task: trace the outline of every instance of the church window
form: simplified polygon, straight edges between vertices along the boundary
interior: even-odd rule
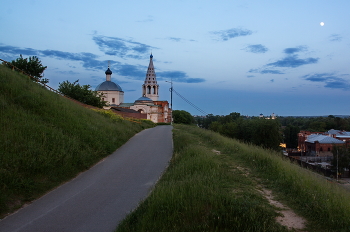
[[[149,86],[147,86],[147,94],[151,94],[151,87]]]
[[[156,87],[154,85],[153,90],[153,94],[156,94]]]
[[[115,98],[112,98],[112,103],[115,103]]]

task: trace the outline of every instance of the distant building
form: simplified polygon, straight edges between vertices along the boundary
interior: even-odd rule
[[[339,133],[340,131],[335,132],[335,130],[331,130],[327,132],[317,132],[301,131],[298,135],[298,145],[300,152],[304,153],[308,156],[333,156],[332,149],[333,151],[334,146],[347,146],[348,142],[346,141],[350,141],[350,132],[341,132],[346,135],[348,140],[344,139],[344,137],[341,139],[337,138],[336,135],[341,136]]]
[[[270,114],[270,117],[265,117],[265,119],[276,119],[277,118],[275,114],[273,112],[271,116]],[[264,118],[264,115],[261,113],[259,116],[259,118]]]

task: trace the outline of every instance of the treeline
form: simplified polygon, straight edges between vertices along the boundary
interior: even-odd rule
[[[267,148],[278,150],[280,143],[286,143],[286,148],[296,148],[298,145],[298,133],[302,130],[314,132],[325,132],[332,129],[350,131],[350,117],[343,118],[330,115],[327,117],[278,117],[275,119],[266,119],[258,117],[249,117],[243,116],[235,112],[225,116],[208,114],[206,117],[194,117],[199,127],[212,130],[228,137],[233,138]]]
[[[350,117],[343,118],[334,116],[332,115],[327,116],[329,117],[278,117],[279,121],[280,121],[282,126],[295,126],[300,128],[300,130],[305,130],[315,132],[323,132],[332,129],[350,131]]]
[[[225,116],[215,116],[211,114],[207,115],[205,118],[197,117],[196,118],[198,126],[207,129],[212,130],[221,134],[228,137],[233,138],[249,143],[271,149],[278,150],[281,142],[282,142],[281,125],[278,120],[268,120],[260,118],[254,117],[249,118],[241,116],[239,113],[232,113]]]

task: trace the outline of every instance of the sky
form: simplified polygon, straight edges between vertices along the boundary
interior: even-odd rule
[[[151,52],[160,90],[160,100],[170,100],[170,81],[173,85],[173,110],[187,110],[193,115],[225,115],[235,112],[251,116],[265,115],[296,116],[350,115],[350,25],[350,1],[342,0],[295,0],[291,1],[253,0],[249,1],[237,0],[164,0],[142,1],[130,0],[126,1],[114,0],[85,1],[71,0],[16,0],[10,1],[0,0],[0,58],[9,61],[16,59],[21,53],[24,57],[37,56],[47,68],[44,73],[44,77],[49,79],[49,86],[57,89],[60,83],[67,80],[73,82],[77,80],[83,85],[90,85],[92,89],[105,80],[105,73],[109,60],[112,73],[112,81],[120,85],[124,92],[124,101],[129,104],[142,96],[142,90]]]

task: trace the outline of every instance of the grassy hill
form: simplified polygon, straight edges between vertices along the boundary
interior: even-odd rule
[[[148,198],[120,224],[116,231],[206,231],[311,231],[350,231],[350,193],[336,183],[327,181],[324,177],[304,169],[285,158],[279,153],[239,142],[222,136],[217,133],[192,126],[174,125],[174,155],[170,165]]]
[[[83,107],[61,96],[46,89],[40,85],[33,82],[26,76],[0,65],[0,203],[0,215],[4,216],[5,213],[12,211],[25,203],[34,199],[53,188],[77,175],[78,173],[87,169],[104,157],[110,154],[123,144],[136,133],[146,128],[154,126],[152,122],[143,120],[132,122],[110,114],[102,114]]]

